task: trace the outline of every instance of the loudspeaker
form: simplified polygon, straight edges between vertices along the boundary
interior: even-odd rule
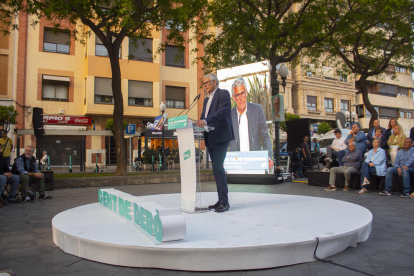
[[[43,120],[43,109],[41,108],[34,107],[33,110],[32,124],[34,129],[34,134],[36,138],[41,138],[45,136]]]
[[[303,142],[303,137],[308,135],[309,139],[309,144],[311,139],[310,134],[310,119],[298,119],[300,120],[296,120],[288,121],[286,122],[287,128],[287,151],[289,151],[293,152],[296,148],[300,147]]]

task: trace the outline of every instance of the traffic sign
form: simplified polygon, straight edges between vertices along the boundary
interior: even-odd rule
[[[128,124],[126,130],[126,134],[130,135],[134,135],[135,133],[135,125],[133,124]]]

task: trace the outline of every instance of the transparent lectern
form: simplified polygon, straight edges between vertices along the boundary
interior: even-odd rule
[[[168,130],[176,129],[179,147],[180,170],[181,178],[181,210],[187,212],[193,213],[198,209],[204,209],[201,202],[200,166],[201,160],[200,161],[197,168],[196,160],[195,139],[199,139],[200,143],[203,136],[203,132],[215,129],[207,126],[204,128],[200,128],[195,125],[196,120],[188,119],[185,114],[184,116],[175,117],[168,120]]]

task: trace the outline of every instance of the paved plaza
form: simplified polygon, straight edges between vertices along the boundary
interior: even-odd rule
[[[58,189],[48,193],[55,198],[41,201],[37,199],[32,203],[10,204],[0,209],[0,270],[13,270],[17,276],[70,275],[109,275],[114,276],[131,275],[230,275],[248,276],[253,275],[316,275],[320,276],[365,275],[328,263],[314,262],[263,270],[220,272],[192,272],[112,266],[82,259],[65,253],[52,242],[51,220],[57,214],[68,209],[82,205],[97,202],[97,192],[100,187],[87,187],[89,188]],[[322,187],[309,186],[305,183],[285,183],[277,185],[241,185],[229,184],[229,192],[276,193],[331,198],[358,204],[370,210],[373,214],[373,228],[370,238],[356,247],[348,249],[327,259],[346,266],[363,271],[371,275],[414,275],[414,200],[409,198],[400,198],[400,193],[386,197],[380,197],[377,192],[360,195],[355,191],[347,192],[339,191],[326,193]],[[180,193],[180,183],[168,184],[135,185],[114,187],[120,190],[137,196],[168,193]],[[203,192],[215,191],[215,182],[202,182]],[[338,217],[348,210],[336,210]]]

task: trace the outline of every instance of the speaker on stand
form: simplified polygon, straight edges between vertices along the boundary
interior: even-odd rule
[[[34,134],[36,138],[42,138],[45,136],[43,118],[43,109],[41,108],[34,107],[33,109],[32,126],[33,124]]]

